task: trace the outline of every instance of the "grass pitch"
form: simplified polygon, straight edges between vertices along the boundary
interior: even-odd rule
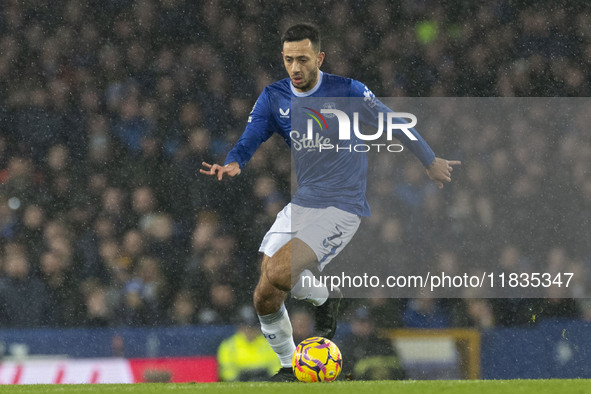
[[[277,394],[304,393],[308,394],[333,392],[338,394],[347,393],[362,393],[426,394],[430,393],[439,394],[473,394],[506,393],[517,394],[524,393],[547,394],[565,393],[574,394],[591,393],[591,380],[581,379],[567,380],[552,379],[548,380],[495,380],[449,381],[355,381],[349,382],[343,381],[321,384],[287,383],[195,383],[180,384],[164,383],[142,384],[51,385],[27,385],[3,386],[1,390],[7,393],[143,393],[151,394],[182,393],[212,393]]]

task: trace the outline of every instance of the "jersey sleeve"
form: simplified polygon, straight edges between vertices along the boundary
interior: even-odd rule
[[[237,162],[242,169],[251,158],[261,144],[271,137],[275,129],[274,122],[270,109],[269,100],[269,93],[266,87],[257,100],[248,118],[248,122],[242,135],[231,151],[226,155],[225,164],[233,162]]]
[[[364,103],[363,108],[360,112],[361,121],[377,128],[378,126],[378,117],[380,112],[385,114],[394,111],[385,105],[379,100],[375,96],[367,86],[357,80],[352,80],[351,89],[351,97],[360,97],[364,99]],[[407,128],[417,140],[412,140],[400,129],[393,130],[393,136],[397,139],[417,157],[426,168],[435,160],[435,154],[428,144],[416,130],[415,128]],[[395,118],[396,123],[408,123],[405,119]]]

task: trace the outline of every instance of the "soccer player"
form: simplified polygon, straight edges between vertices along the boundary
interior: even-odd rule
[[[294,298],[306,300],[315,306],[315,334],[331,339],[335,334],[338,310],[342,295],[338,289],[331,293],[314,278],[311,269],[317,268],[321,270],[346,246],[358,228],[361,217],[371,215],[365,195],[366,185],[367,159],[365,154],[344,154],[333,156],[335,161],[320,160],[311,165],[306,149],[293,149],[298,188],[290,203],[277,215],[277,219],[263,239],[259,250],[263,253],[260,278],[255,290],[253,299],[263,333],[280,360],[282,367],[272,380],[277,381],[295,381],[290,362],[295,349],[290,320],[284,304],[288,291]],[[204,163],[200,173],[215,176],[220,181],[225,176],[237,176],[261,144],[276,132],[291,146],[296,146],[295,133],[292,134],[290,117],[291,99],[295,97],[345,97],[374,98],[373,93],[361,82],[319,71],[326,54],[320,50],[320,33],[314,25],[298,24],[289,28],[282,37],[282,57],[289,77],[267,86],[256,101],[243,134],[226,158],[225,165]],[[429,146],[414,129],[410,129],[415,139],[401,132],[395,135],[423,164],[429,177],[441,188],[444,182],[451,182],[452,166],[461,163],[437,158]],[[304,287],[304,276],[314,285]]]

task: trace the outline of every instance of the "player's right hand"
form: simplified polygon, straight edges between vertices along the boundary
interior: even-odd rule
[[[217,164],[210,164],[202,161],[202,166],[205,168],[200,169],[200,173],[207,175],[217,176],[218,180],[222,180],[222,179],[225,174],[232,177],[237,175],[241,173],[241,171],[238,163],[236,162],[229,163],[224,166],[221,166]]]

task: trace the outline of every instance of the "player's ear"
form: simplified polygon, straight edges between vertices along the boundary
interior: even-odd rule
[[[322,64],[325,57],[325,53],[323,52],[319,52],[317,56],[318,69],[319,68],[320,68]]]

